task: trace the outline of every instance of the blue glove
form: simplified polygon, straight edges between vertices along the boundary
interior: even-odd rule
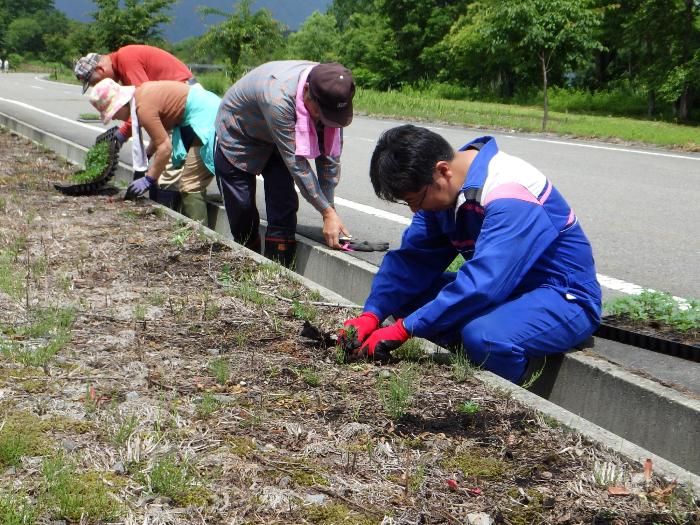
[[[147,175],[131,182],[128,187],[125,195],[124,199],[127,200],[133,199],[140,196],[148,190],[156,181],[152,178]]]
[[[114,135],[114,140],[121,146],[126,142],[127,138],[121,131],[117,130]]]

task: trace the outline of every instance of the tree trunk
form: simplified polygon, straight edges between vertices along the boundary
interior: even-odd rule
[[[689,118],[690,104],[691,99],[690,92],[688,85],[686,84],[684,87],[678,102],[678,117],[681,122],[687,122]]]
[[[548,119],[548,91],[547,66],[545,58],[545,53],[541,51],[540,55],[540,59],[542,68],[543,86],[543,106],[544,108],[542,124],[542,131],[546,130]]]
[[[656,108],[655,102],[656,102],[655,92],[653,90],[649,90],[648,92],[647,101],[647,115],[649,118],[653,118]]]

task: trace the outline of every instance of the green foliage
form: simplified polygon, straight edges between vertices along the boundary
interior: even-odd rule
[[[193,466],[185,460],[179,461],[173,453],[160,459],[155,462],[148,478],[151,491],[171,498],[176,504],[184,506],[191,504],[201,504],[206,498],[201,495],[195,476],[196,472]]]
[[[305,368],[301,369],[300,374],[302,378],[306,384],[312,387],[316,387],[320,386],[321,382],[320,378],[318,374],[314,369],[310,367]]]
[[[217,383],[221,385],[225,385],[228,381],[230,377],[230,367],[227,361],[223,358],[216,358],[211,361],[208,366],[209,370],[214,377]]]
[[[480,410],[480,405],[476,402],[469,400],[470,401],[465,401],[456,406],[456,411],[460,412],[469,416],[473,416],[477,414]]]
[[[318,309],[314,306],[309,304],[303,303],[295,299],[292,304],[292,313],[294,317],[298,319],[310,321],[311,322],[315,320],[318,314]]]
[[[197,74],[197,78],[200,83],[205,89],[222,97],[232,84],[233,83],[229,77],[225,72],[208,72],[210,73]]]
[[[113,51],[130,44],[157,44],[162,42],[161,31],[161,25],[171,22],[172,18],[164,13],[174,4],[176,0],[122,0],[92,0],[98,10],[92,13],[94,20],[93,29],[98,47],[106,50]],[[123,8],[119,5],[123,3]]]
[[[619,297],[605,304],[605,311],[611,315],[620,316],[634,322],[644,323],[648,321],[656,321],[676,330],[687,332],[700,330],[700,300],[691,300],[685,305],[681,305],[669,293],[645,290],[638,295]]]
[[[44,462],[42,469],[45,480],[45,488],[44,501],[52,517],[58,519],[64,519],[75,522],[81,521],[98,522],[114,520],[120,516],[122,510],[116,499],[110,495],[108,487],[97,472],[78,473],[74,464],[63,457],[59,456]]]
[[[112,441],[119,446],[124,446],[127,442],[138,426],[139,420],[135,414],[131,414],[121,419],[119,424],[112,437]]]
[[[419,339],[411,338],[400,346],[400,347],[392,351],[392,356],[403,361],[412,361],[417,362],[425,358],[425,352],[423,348],[423,344]]]
[[[401,368],[388,379],[379,378],[377,384],[377,388],[382,405],[387,413],[391,418],[396,420],[403,417],[412,404],[416,391],[416,382],[419,374],[413,364]]]
[[[206,16],[214,15],[226,17],[224,21],[218,24],[211,26],[198,42],[197,49],[202,52],[215,52],[224,59],[227,65],[229,74],[234,78],[238,77],[240,73],[263,62],[281,47],[283,41],[282,36],[283,26],[274,18],[269,10],[262,9],[252,12],[252,0],[241,0],[231,14],[218,9],[203,6],[198,9],[201,15]]]
[[[24,293],[24,280],[16,263],[16,254],[9,250],[5,251],[0,251],[0,290],[12,298],[16,300],[20,299]]]
[[[341,43],[341,36],[336,26],[336,18],[331,14],[324,14],[314,11],[300,27],[298,31],[289,35],[287,42],[287,54],[290,59],[312,60],[318,62],[331,62],[339,60],[339,51]]]
[[[203,397],[197,405],[196,410],[198,417],[202,419],[206,419],[212,414],[220,407],[220,403],[212,393],[208,392],[203,395]]]
[[[78,183],[90,182],[102,176],[109,163],[109,154],[110,146],[107,141],[102,141],[91,147],[87,152],[85,162],[85,169],[77,172],[70,177],[71,181]]]
[[[34,456],[40,454],[42,450],[42,441],[38,418],[32,414],[27,412],[15,412],[7,415],[0,424],[0,467],[14,466],[18,468],[21,464],[21,458],[25,456]]]
[[[465,382],[474,375],[475,372],[478,368],[473,365],[466,356],[465,351],[459,347],[451,357],[452,371],[452,375],[454,380],[459,383]]]
[[[0,524],[5,525],[32,525],[36,522],[37,514],[37,507],[29,499],[25,494],[9,494],[5,493],[0,496]]]

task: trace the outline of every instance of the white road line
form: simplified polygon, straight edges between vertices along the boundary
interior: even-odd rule
[[[527,138],[526,140],[537,142],[541,142],[561,145],[605,150],[654,156],[665,157],[689,160],[700,161],[700,156],[689,156],[674,154],[630,149],[615,147],[587,144],[573,143],[548,139]]]
[[[43,90],[46,89],[38,86],[30,85],[30,87],[36,89]]]
[[[0,101],[9,103],[14,104],[27,109],[30,109],[49,116],[54,118],[60,120],[79,126],[89,129],[104,132],[105,128],[90,125],[83,123],[58,115],[16,100],[0,97]]]

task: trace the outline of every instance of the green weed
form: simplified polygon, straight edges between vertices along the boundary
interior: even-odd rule
[[[206,498],[197,483],[194,468],[187,460],[180,461],[172,454],[164,457],[155,462],[149,476],[150,490],[154,493],[163,495],[170,498],[177,504],[183,506],[206,502]]]
[[[217,383],[221,385],[225,385],[228,381],[230,377],[230,367],[227,361],[223,358],[218,358],[211,360],[208,366],[209,370],[214,377]]]
[[[94,113],[88,112],[90,113],[81,113],[79,114],[79,118],[85,120],[100,120],[100,116],[98,113]]]
[[[379,378],[377,384],[380,401],[388,415],[393,419],[399,419],[405,414],[412,404],[416,391],[417,370],[413,365],[404,366],[396,373],[387,379]]]
[[[21,458],[25,456],[32,456],[40,454],[42,450],[42,443],[40,427],[38,418],[32,414],[27,412],[19,412],[8,415],[0,424],[0,466],[10,466],[19,467],[21,464]]]
[[[194,232],[192,228],[188,225],[176,230],[169,240],[170,243],[181,248],[182,248]]]
[[[451,356],[452,374],[453,378],[457,383],[461,383],[465,382],[474,375],[475,372],[478,368],[473,365],[466,356],[465,352],[461,347]]]
[[[317,318],[318,312],[317,308],[312,305],[307,304],[299,302],[298,300],[294,300],[292,304],[292,313],[295,318],[312,322]]]
[[[16,252],[8,251],[4,251],[0,253],[0,290],[15,300],[20,300],[24,294],[24,279],[22,273],[15,263],[16,257]]]
[[[64,519],[75,522],[81,521],[98,522],[116,520],[120,515],[122,510],[116,499],[111,496],[107,485],[96,472],[78,473],[74,464],[68,461],[63,456],[59,456],[44,462],[42,469],[45,481],[44,503],[53,518]]]
[[[158,291],[154,291],[148,296],[147,300],[150,305],[156,307],[160,307],[164,305],[165,301],[165,295]]]
[[[425,357],[425,352],[423,348],[423,343],[419,339],[411,338],[391,353],[393,356],[404,361],[420,362]]]
[[[300,370],[301,377],[306,384],[312,387],[317,387],[321,384],[321,380],[319,375],[312,367],[307,367]]]
[[[25,494],[4,494],[0,496],[0,524],[5,525],[32,525],[36,522],[38,511],[36,505],[32,503]]]
[[[112,437],[112,442],[119,446],[124,446],[135,430],[138,426],[139,421],[137,415],[132,414],[122,419]]]
[[[473,401],[469,400],[470,401],[465,401],[456,406],[456,410],[461,413],[465,414],[472,417],[478,413],[481,409],[479,404]]]
[[[206,392],[203,396],[196,408],[197,414],[200,419],[206,419],[217,410],[220,406],[220,402],[215,398],[213,394]]]
[[[262,306],[267,305],[274,304],[275,301],[270,297],[264,295],[259,292],[255,284],[248,281],[243,281],[232,287],[229,291],[230,294],[246,302]]]

